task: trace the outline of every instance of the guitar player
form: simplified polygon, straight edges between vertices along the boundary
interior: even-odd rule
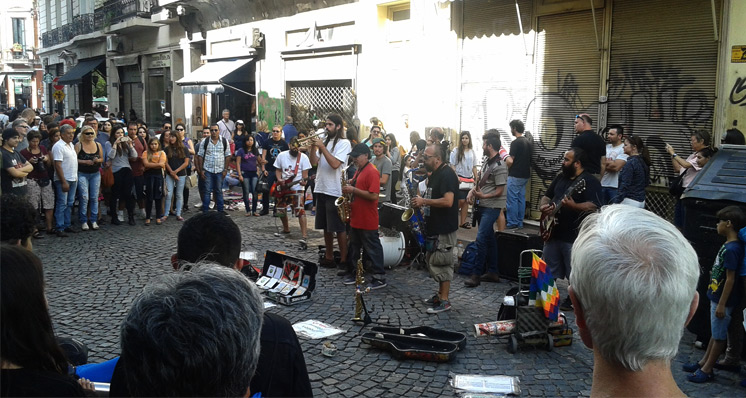
[[[581,149],[575,147],[565,152],[562,164],[561,173],[557,175],[548,188],[540,203],[540,209],[543,217],[548,217],[559,208],[555,215],[554,224],[549,226],[551,232],[543,247],[543,259],[548,264],[555,279],[569,278],[571,270],[571,251],[573,243],[577,237],[580,224],[585,216],[597,210],[601,205],[601,188],[599,180],[585,170],[587,159],[586,153]],[[568,296],[560,305],[560,309],[564,311],[574,310]],[[574,189],[579,186],[583,186],[581,179],[584,183],[584,189]]]
[[[276,158],[274,163],[276,180],[276,190],[278,199],[276,206],[277,211],[281,213],[280,217],[283,227],[282,234],[290,234],[288,216],[286,212],[287,205],[292,207],[296,212],[299,222],[303,241],[307,240],[307,221],[305,216],[304,205],[303,189],[308,179],[308,170],[312,168],[307,155],[299,151],[297,137],[293,137],[288,150],[279,153]]]

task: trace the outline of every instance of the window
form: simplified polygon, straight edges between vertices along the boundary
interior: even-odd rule
[[[12,18],[12,23],[13,43],[22,45],[20,46],[25,46],[25,19],[21,18]]]
[[[401,42],[405,42],[409,40],[411,35],[410,30],[410,6],[409,2],[392,5],[387,7],[387,18],[388,40],[390,43]]]

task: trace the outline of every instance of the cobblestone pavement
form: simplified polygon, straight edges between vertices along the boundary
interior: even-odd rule
[[[590,395],[593,353],[584,347],[576,334],[572,345],[547,352],[544,348],[523,347],[516,355],[506,352],[506,340],[493,337],[473,337],[474,324],[496,319],[497,309],[511,283],[485,283],[474,289],[463,288],[463,277],[457,276],[452,285],[452,311],[434,315],[426,315],[423,300],[435,293],[436,285],[423,270],[401,266],[387,273],[388,287],[370,293],[365,299],[376,322],[407,326],[426,325],[469,334],[466,348],[457,354],[452,362],[444,364],[394,360],[389,353],[377,350],[361,342],[359,336],[360,327],[350,322],[354,309],[353,287],[343,285],[335,270],[320,269],[313,300],[290,307],[277,306],[267,310],[283,315],[293,323],[310,319],[321,320],[347,332],[330,338],[338,348],[338,354],[331,358],[322,356],[320,350],[322,341],[301,339],[315,397],[441,396],[452,397],[455,393],[448,383],[448,373],[519,376],[523,396],[569,397]],[[73,234],[68,238],[49,237],[34,242],[36,251],[45,265],[48,301],[58,334],[78,337],[90,347],[90,362],[112,359],[119,354],[119,326],[133,299],[152,278],[173,271],[170,262],[181,223],[171,216],[164,225],[145,227],[140,219],[137,226],[103,226],[100,230]],[[292,235],[277,237],[273,217],[244,217],[242,212],[228,212],[242,230],[244,250],[284,250],[290,255],[314,261],[317,255],[314,248],[324,240],[318,231],[310,230],[309,250],[301,251],[298,242],[300,235],[296,219],[291,220]],[[680,367],[683,362],[699,358],[704,351],[693,349],[693,336],[687,332],[673,366],[677,382],[685,393],[692,396],[744,396],[746,391],[738,386],[741,376],[721,371],[714,382],[703,385],[688,383]],[[567,313],[570,324],[574,326],[574,315]],[[196,214],[193,207],[186,217]],[[564,298],[566,285],[560,285]]]

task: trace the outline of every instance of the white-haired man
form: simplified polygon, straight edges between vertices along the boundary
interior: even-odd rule
[[[676,355],[684,327],[693,315],[698,303],[696,288],[699,272],[697,255],[691,245],[673,225],[650,212],[624,205],[610,205],[585,219],[572,249],[572,270],[569,294],[575,309],[576,321],[581,339],[594,353],[594,366],[591,396],[685,396],[675,383],[671,371],[671,363]]]

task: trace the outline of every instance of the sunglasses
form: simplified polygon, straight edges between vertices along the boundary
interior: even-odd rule
[[[164,129],[166,130],[170,130],[171,128],[171,126],[165,126]]]
[[[217,132],[220,130],[218,129],[210,129],[211,132]]]
[[[84,133],[84,135],[94,135],[94,133],[92,132],[86,132],[88,133]]]
[[[183,128],[177,128],[176,131],[185,131],[185,129]]]
[[[273,133],[280,133],[283,131],[279,130],[273,130]]]

